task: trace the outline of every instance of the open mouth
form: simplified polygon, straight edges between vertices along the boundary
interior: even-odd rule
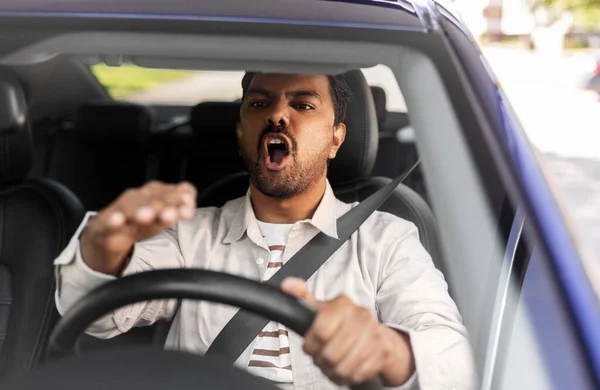
[[[271,170],[279,170],[283,168],[286,159],[289,155],[289,146],[284,137],[278,134],[268,134],[264,139],[265,156],[266,164],[267,168]]]

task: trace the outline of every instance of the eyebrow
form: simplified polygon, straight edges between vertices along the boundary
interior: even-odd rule
[[[317,99],[322,102],[322,97],[316,92],[311,90],[295,90],[286,92],[286,98],[312,97]],[[274,95],[270,91],[260,88],[250,88],[247,93],[250,94],[256,94],[265,96],[270,98]]]

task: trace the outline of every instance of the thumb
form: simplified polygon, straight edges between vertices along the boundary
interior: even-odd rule
[[[299,278],[291,277],[286,277],[282,282],[280,286],[282,291],[293,296],[297,298],[305,301],[312,306],[316,306],[318,302],[310,293],[304,280]]]

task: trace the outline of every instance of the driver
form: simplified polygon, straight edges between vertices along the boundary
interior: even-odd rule
[[[195,208],[196,189],[188,183],[173,185],[155,182],[125,192],[97,215],[90,212],[64,252],[55,261],[57,272],[56,306],[61,314],[95,287],[124,275],[162,268],[199,268],[230,273],[256,280],[266,281],[292,256],[319,232],[337,238],[336,220],[353,206],[337,200],[327,180],[328,160],[334,159],[346,136],[344,121],[350,92],[343,76],[246,73],[242,81],[243,96],[237,128],[238,145],[251,177],[247,195],[217,208]],[[308,281],[290,278],[283,280],[281,290],[314,304],[317,309],[315,320],[304,338],[271,321],[235,363],[288,389],[330,389],[357,384],[378,375],[386,387],[433,389],[468,389],[474,387],[474,372],[470,349],[457,307],[447,292],[447,285],[420,242],[415,224],[383,212],[375,212]],[[203,354],[238,309],[219,304],[184,300],[177,311],[174,299],[137,303],[117,310],[94,323],[86,332],[98,338],[112,338],[131,329],[174,317],[165,347]]]

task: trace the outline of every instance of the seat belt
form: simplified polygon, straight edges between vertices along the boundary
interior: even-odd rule
[[[278,287],[286,277],[296,277],[308,280],[324,262],[340,248],[347,239],[362,225],[364,221],[386,201],[396,188],[417,166],[420,160],[419,160],[407,171],[393,180],[353,208],[337,219],[338,240],[320,232],[314,237],[280,268],[266,283]],[[217,336],[206,353],[207,356],[218,355],[220,359],[232,365],[271,320],[265,318],[244,310],[240,309],[232,318]]]

